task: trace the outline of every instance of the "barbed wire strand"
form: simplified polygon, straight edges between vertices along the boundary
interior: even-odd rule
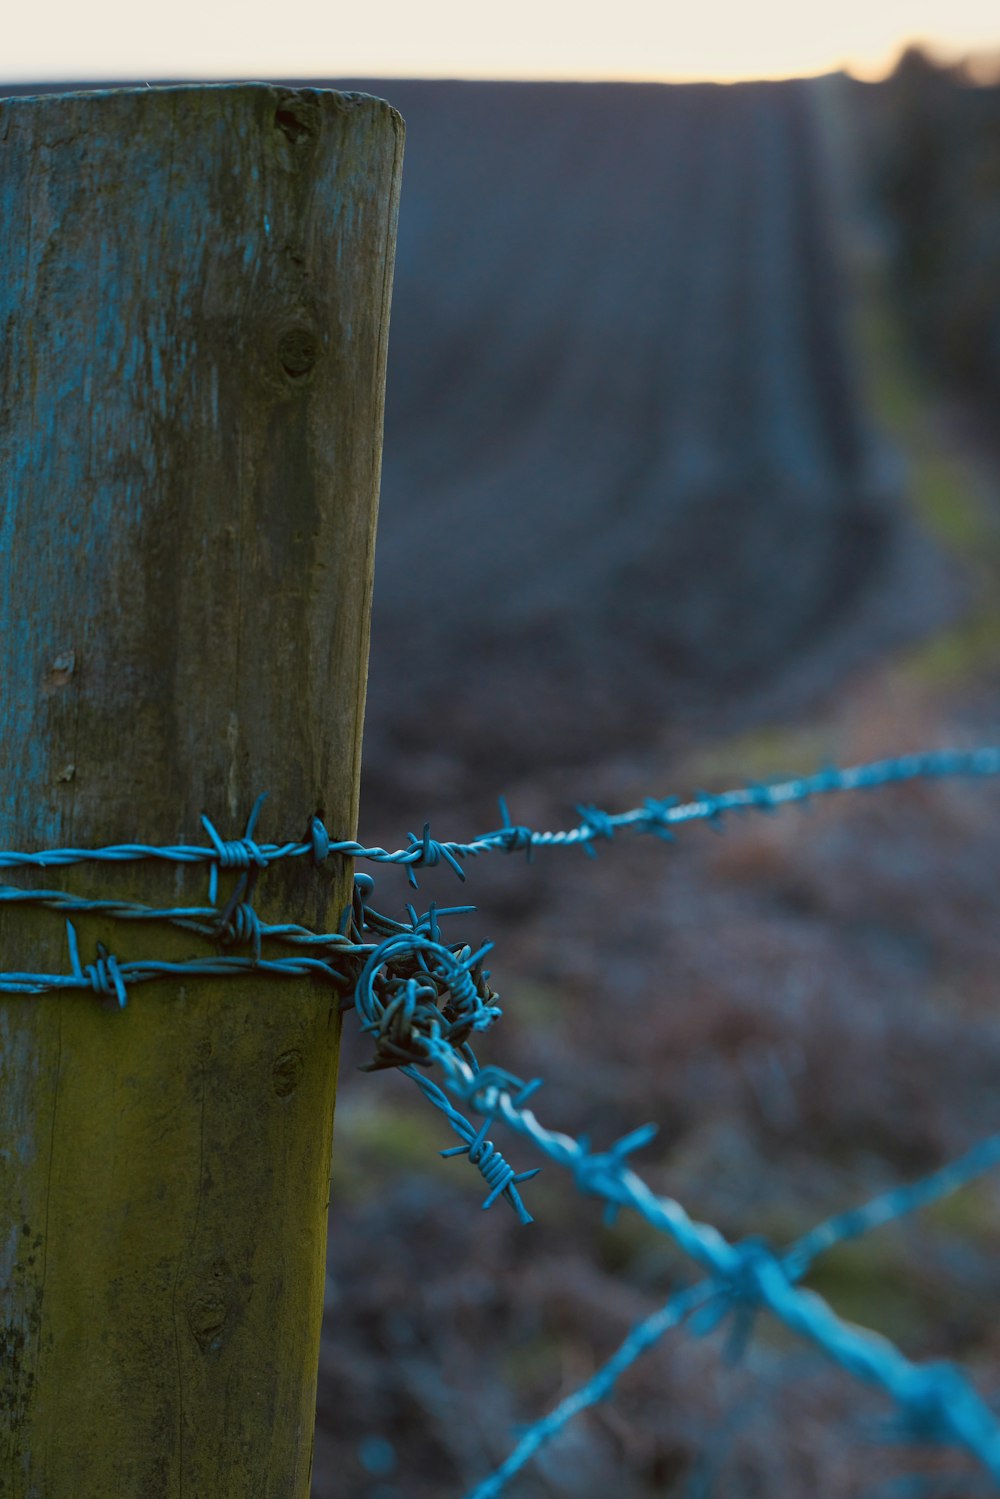
[[[492,851],[533,853],[541,848],[578,846],[593,856],[596,841],[609,840],[621,829],[671,840],[675,826],[698,821],[717,823],[727,812],[754,810],[769,812],[819,795],[873,788],[918,779],[1000,775],[1000,748],[987,746],[971,750],[945,750],[912,754],[846,768],[827,767],[812,775],[750,785],[719,793],[699,792],[693,800],[681,803],[678,798],[649,799],[640,807],[615,815],[581,803],[579,825],[560,831],[541,831],[511,822],[505,801],[501,798],[502,827],[465,842],[435,840],[427,823],[419,837],[411,832],[408,846],[392,851],[351,840],[332,840],[319,816],[312,817],[304,839],[278,844],[261,843],[252,835],[266,792],[257,799],[242,839],[223,840],[206,814],[201,819],[211,841],[208,846],[181,844],[164,846],[130,843],[91,849],[66,848],[36,852],[0,851],[0,869],[61,867],[89,861],[124,862],[148,859],[210,865],[209,903],[214,904],[220,870],[264,870],[280,860],[310,855],[320,864],[331,854],[405,867],[414,885],[416,868],[447,864],[460,880],[465,878],[462,862]]]
[[[935,1175],[935,1181],[896,1190],[852,1214],[829,1220],[812,1238],[805,1236],[788,1264],[760,1238],[732,1244],[712,1225],[696,1222],[676,1200],[655,1194],[626,1163],[627,1156],[651,1141],[656,1127],[647,1125],[628,1134],[603,1153],[591,1153],[587,1142],[546,1128],[524,1104],[526,1094],[538,1087],[537,1079],[514,1097],[510,1088],[431,1036],[424,1040],[425,1056],[441,1066],[447,1088],[490,1119],[499,1115],[516,1132],[527,1136],[547,1156],[570,1171],[579,1190],[605,1198],[611,1205],[632,1207],[711,1274],[721,1296],[698,1330],[709,1331],[733,1305],[748,1312],[765,1305],[784,1323],[860,1380],[880,1386],[901,1408],[909,1428],[964,1446],[1000,1482],[1000,1424],[956,1367],[945,1363],[916,1365],[881,1335],[843,1321],[818,1294],[794,1284],[818,1253],[838,1242],[834,1225],[839,1221],[846,1237],[854,1237],[865,1214],[873,1226],[945,1193],[993,1166],[1000,1157],[1000,1136],[994,1136]],[[421,1073],[403,1068],[434,1102]]]
[[[620,1375],[699,1307],[716,1299],[724,1313],[727,1288],[713,1278],[681,1290],[654,1312],[634,1326],[610,1358],[586,1382],[522,1434],[513,1450],[491,1475],[469,1492],[466,1499],[496,1499],[508,1482],[570,1423],[575,1416],[610,1397]],[[787,1275],[793,1280],[804,1274],[818,1256],[846,1240],[937,1201],[993,1168],[1000,1160],[1000,1135],[988,1140],[924,1180],[875,1197],[863,1206],[824,1221],[778,1257]]]
[[[0,901],[40,904],[68,913],[171,923],[223,945],[250,945],[252,957],[220,955],[177,962],[119,960],[99,942],[95,962],[82,963],[75,926],[66,920],[70,974],[0,973],[0,992],[34,994],[52,990],[83,990],[126,1003],[129,985],[169,976],[258,974],[322,980],[339,987],[376,1043],[371,1068],[396,1067],[412,1078],[462,1141],[442,1155],[467,1155],[489,1187],[484,1209],[503,1197],[525,1223],[532,1221],[517,1189],[538,1170],[515,1171],[487,1135],[498,1118],[571,1173],[580,1191],[603,1198],[612,1214],[627,1205],[672,1239],[709,1274],[707,1281],[680,1293],[634,1328],[605,1366],[581,1389],[525,1433],[507,1461],[475,1491],[474,1499],[488,1499],[578,1411],[607,1396],[619,1374],[663,1333],[684,1320],[700,1335],[735,1313],[733,1348],[746,1343],[756,1311],[763,1306],[857,1377],[882,1388],[899,1407],[909,1431],[964,1446],[1000,1481],[1000,1426],[955,1365],[915,1365],[884,1337],[841,1320],[821,1297],[797,1284],[819,1254],[954,1190],[1000,1161],[1000,1135],[993,1136],[938,1172],[818,1225],[781,1254],[760,1238],[730,1243],[714,1226],[695,1221],[677,1201],[654,1193],[626,1160],[655,1136],[655,1125],[643,1125],[598,1154],[583,1140],[545,1128],[525,1105],[541,1080],[526,1082],[499,1068],[480,1067],[468,1039],[493,1024],[501,1013],[482,961],[490,949],[442,943],[438,918],[472,910],[471,906],[409,913],[409,925],[386,918],[366,903],[374,881],[359,874],[337,933],[319,934],[294,923],[264,923],[251,901],[257,877],[278,859],[311,855],[318,865],[332,853],[403,866],[414,885],[416,868],[445,864],[463,879],[462,861],[492,851],[534,853],[537,848],[581,846],[586,854],[623,828],[672,840],[675,826],[703,819],[717,824],[729,810],[773,810],[814,796],[930,777],[1000,774],[1000,748],[912,755],[681,801],[651,799],[629,812],[614,815],[581,804],[577,827],[544,833],[513,823],[501,800],[502,828],[465,843],[432,840],[429,827],[396,852],[331,839],[321,820],[313,816],[301,841],[267,845],[254,836],[265,796],[255,802],[241,839],[224,840],[205,814],[209,846],[129,844],[28,853],[0,852],[0,868],[48,868],[84,862],[156,859],[209,866],[208,907],[152,908],[132,902],[92,901],[60,891],[0,887]],[[485,1117],[477,1128],[426,1073],[437,1064],[448,1090]],[[289,943],[317,953],[264,958],[263,940]],[[223,910],[215,906],[223,871],[236,872],[236,883]],[[367,930],[383,938],[378,944],[361,940]]]

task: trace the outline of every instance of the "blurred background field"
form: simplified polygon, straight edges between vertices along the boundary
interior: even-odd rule
[[[994,412],[1000,373],[1000,89],[910,53],[881,85],[841,78],[739,87],[360,82],[402,109],[408,138],[393,320],[362,815],[364,838],[392,846],[427,817],[439,838],[495,827],[498,793],[532,826],[567,827],[580,800],[608,809],[919,748],[997,740],[1000,673],[1000,469]],[[1000,794],[985,783],[898,788],[683,833],[674,847],[621,837],[594,861],[564,852],[471,865],[466,888],[439,870],[421,880],[421,900],[478,902],[452,933],[496,940],[492,969],[506,1017],[481,1047],[484,1058],[545,1079],[539,1117],[603,1144],[647,1118],[662,1125],[642,1164],[650,1182],[735,1238],[759,1231],[782,1242],[824,1215],[931,1169],[997,1126]],[[509,1212],[479,1213],[479,1177],[435,1156],[449,1141],[405,1079],[353,1074],[366,1049],[348,1035],[338,1119],[315,1494],[393,1499],[460,1493],[509,1450],[516,1429],[565,1395],[692,1272],[654,1231],[624,1219],[613,1229],[549,1167],[526,1190],[537,1223],[523,1229]],[[510,1491],[516,1495],[839,1496],[898,1493],[901,1475],[961,1499],[979,1485],[963,1460],[887,1440],[888,1407],[764,1320],[742,1366],[726,1366],[720,1334],[701,1343],[676,1332]],[[1000,1396],[1000,1192],[991,1181],[910,1223],[830,1255],[810,1281],[846,1315],[889,1334],[913,1357],[960,1359],[988,1399]],[[387,874],[377,893],[391,911],[409,897]],[[518,1141],[499,1141],[519,1168],[534,1164]]]
[[[914,49],[878,84],[835,74],[807,81],[713,85],[335,80],[389,98],[408,124],[392,328],[361,823],[362,839],[395,848],[429,817],[436,837],[462,837],[498,825],[497,795],[534,827],[568,827],[580,801],[618,812],[642,801],[926,748],[1000,741],[1000,88],[986,63],[945,68]],[[422,876],[419,901],[478,903],[447,935],[496,942],[491,968],[506,1016],[480,1047],[481,1059],[547,1079],[536,1108],[543,1121],[603,1144],[649,1119],[662,1133],[636,1162],[651,1184],[734,1238],[762,1232],[779,1242],[891,1185],[926,1173],[998,1127],[1000,788],[979,781],[893,788],[683,832],[674,846],[620,836],[593,861],[568,852],[481,861],[460,888],[446,869]],[[524,1228],[502,1204],[481,1214],[482,1181],[465,1163],[437,1157],[452,1139],[403,1077],[357,1073],[368,1054],[348,1016],[337,1119],[313,1499],[456,1499],[508,1452],[517,1430],[586,1379],[640,1317],[693,1275],[664,1239],[625,1216],[613,1228],[550,1167],[524,1191],[537,1222]],[[962,1458],[892,1439],[889,1407],[763,1318],[742,1364],[726,1364],[721,1333],[700,1341],[676,1331],[510,1488],[516,1499],[758,1499],[934,1494],[965,1499],[985,1490]],[[1000,1184],[988,1180],[922,1216],[828,1255],[809,1280],[841,1312],[889,1335],[914,1359],[958,1359],[993,1406],[1000,1400]],[[374,904],[396,916],[412,893],[391,870],[379,875]],[[523,1143],[497,1135],[518,1170],[534,1164]]]

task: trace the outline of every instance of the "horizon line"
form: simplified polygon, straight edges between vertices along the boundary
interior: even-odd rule
[[[817,69],[782,72],[695,74],[607,73],[539,74],[463,71],[383,71],[378,73],[358,70],[321,74],[286,74],[267,76],[257,74],[223,75],[195,72],[161,77],[109,72],[100,77],[23,74],[0,77],[0,86],[51,88],[60,84],[81,91],[111,87],[177,87],[202,84],[234,84],[258,82],[286,86],[320,87],[330,83],[377,82],[500,83],[534,85],[637,85],[642,86],[731,85],[819,80],[842,77],[865,83],[886,82],[896,67],[872,74],[846,63]]]

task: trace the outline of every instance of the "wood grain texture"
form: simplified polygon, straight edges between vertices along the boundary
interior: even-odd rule
[[[268,842],[300,837],[314,811],[340,837],[355,833],[383,407],[385,356],[403,131],[395,111],[367,96],[253,84],[130,90],[0,101],[0,848],[203,840],[198,815],[207,811],[224,837],[238,837],[257,793],[269,791],[257,834]],[[0,999],[0,1494],[16,1499],[297,1497],[308,1494],[339,1030],[338,995],[307,981],[199,981],[137,987],[123,1012],[83,995]],[[205,904],[207,871],[150,865],[84,866],[8,880],[166,904]],[[255,904],[264,916],[333,926],[351,887],[346,864],[294,861],[265,875]],[[0,968],[68,973],[64,923],[55,914],[0,907]],[[170,928],[79,921],[83,962],[101,939],[121,958],[199,956],[207,946]]]

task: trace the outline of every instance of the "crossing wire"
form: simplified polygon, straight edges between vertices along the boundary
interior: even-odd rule
[[[371,907],[372,877],[355,874],[353,895],[336,932],[318,933],[295,923],[265,923],[251,901],[259,876],[278,860],[310,856],[318,865],[331,855],[402,866],[415,886],[417,869],[444,864],[464,880],[464,862],[490,852],[524,852],[530,859],[539,849],[578,847],[593,857],[596,844],[626,830],[672,840],[683,823],[718,822],[730,811],[772,811],[820,795],[943,776],[1000,775],[1000,747],[922,753],[717,793],[700,792],[690,800],[648,798],[641,807],[615,815],[581,804],[576,826],[550,833],[514,823],[501,801],[502,826],[466,842],[433,840],[428,824],[397,851],[331,838],[319,817],[310,817],[302,839],[264,843],[255,834],[265,797],[257,798],[241,838],[224,840],[206,814],[202,820],[208,844],[153,845],[137,843],[24,852],[0,851],[0,869],[58,868],[81,863],[156,860],[208,867],[208,905],[165,907],[0,885],[0,903],[43,906],[66,916],[70,973],[0,973],[0,993],[29,994],[72,989],[113,998],[124,1009],[132,985],[170,977],[309,977],[332,985],[375,1043],[371,1071],[397,1067],[446,1118],[461,1143],[440,1154],[467,1157],[487,1183],[486,1210],[503,1198],[525,1224],[532,1220],[518,1189],[541,1169],[515,1170],[489,1136],[498,1120],[572,1175],[579,1191],[604,1199],[609,1215],[628,1207],[671,1238],[706,1274],[634,1327],[613,1356],[581,1388],[523,1434],[508,1458],[473,1490],[467,1499],[494,1499],[513,1476],[580,1411],[609,1396],[619,1375],[667,1332],[683,1324],[699,1336],[729,1318],[731,1351],[746,1345],[757,1312],[766,1309],[858,1379],[882,1389],[895,1402],[908,1434],[965,1448],[1000,1487],[1000,1423],[961,1371],[952,1363],[915,1364],[886,1338],[841,1319],[821,1296],[801,1284],[818,1257],[832,1248],[939,1199],[1000,1164],[1000,1134],[993,1135],[938,1171],[821,1223],[782,1251],[757,1236],[732,1244],[714,1226],[698,1222],[671,1197],[655,1194],[628,1159],[656,1136],[651,1123],[632,1131],[603,1151],[542,1124],[526,1104],[542,1084],[478,1062],[469,1040],[502,1016],[484,961],[491,947],[444,942],[440,922],[473,911],[473,906],[408,910],[409,922],[395,921]],[[72,917],[88,913],[125,921],[167,922],[215,944],[213,955],[181,961],[120,961],[100,943],[94,961],[84,965]],[[221,874],[237,876],[225,906],[216,905]],[[291,946],[295,953],[264,957],[264,942]],[[243,946],[250,956],[219,953],[218,948]],[[452,1101],[482,1117],[477,1127]]]

